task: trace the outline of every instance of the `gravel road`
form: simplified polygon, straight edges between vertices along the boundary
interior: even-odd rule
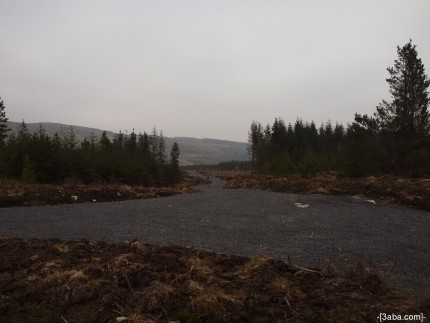
[[[383,264],[391,262],[393,266],[393,281],[401,287],[430,299],[430,213],[408,208],[374,204],[363,198],[347,196],[297,195],[245,189],[229,190],[223,188],[224,182],[216,178],[211,178],[213,184],[198,186],[203,192],[161,198],[105,203],[91,203],[52,206],[0,208],[0,237],[77,239],[86,238],[111,241],[129,241],[134,239],[153,244],[177,244],[225,253],[248,255],[265,253],[273,257],[286,260],[290,258],[294,265],[323,267],[326,259],[335,259],[341,255],[352,261],[358,256],[364,256],[367,261],[376,261]]]

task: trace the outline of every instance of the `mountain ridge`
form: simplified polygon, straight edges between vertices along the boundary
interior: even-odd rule
[[[217,164],[222,161],[239,160],[247,160],[247,143],[241,142],[211,138],[200,138],[181,136],[176,137],[165,137],[166,141],[166,151],[169,151],[174,142],[177,142],[180,148],[180,164],[183,166],[201,164]],[[106,131],[108,138],[112,140],[116,132],[96,128],[50,122],[38,122],[36,123],[26,123],[30,133],[37,132],[41,126],[49,136],[53,136],[55,133],[64,134],[72,127],[77,140],[81,142],[85,138],[89,139],[93,134],[98,140],[104,131]],[[7,125],[15,134],[20,122],[8,121]]]

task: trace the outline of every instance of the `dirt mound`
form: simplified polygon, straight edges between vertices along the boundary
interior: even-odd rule
[[[42,322],[191,322],[203,321],[214,322],[250,321],[255,322],[279,321],[298,322],[324,321],[335,322],[351,322],[374,321],[379,312],[402,314],[424,313],[430,309],[430,304],[391,289],[384,283],[380,273],[370,269],[362,262],[355,266],[340,270],[331,265],[324,270],[301,268],[262,256],[250,258],[220,254],[176,246],[152,246],[135,241],[128,243],[110,243],[94,241],[26,240],[5,238],[0,240],[0,321],[11,322],[35,321]]]

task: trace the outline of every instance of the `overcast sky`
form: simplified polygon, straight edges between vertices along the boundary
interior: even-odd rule
[[[7,115],[11,121],[42,122],[57,122],[117,131],[150,131],[154,125],[168,136],[189,136],[246,141],[250,122],[272,123],[275,117],[282,117],[287,123],[301,117],[304,121],[313,120],[319,124],[328,120],[346,123],[352,121],[354,113],[372,113],[381,99],[389,99],[386,68],[394,63],[397,45],[403,46],[412,38],[429,76],[430,66],[430,0],[297,1],[279,0],[147,0],[99,0],[0,0],[0,95],[5,102]]]

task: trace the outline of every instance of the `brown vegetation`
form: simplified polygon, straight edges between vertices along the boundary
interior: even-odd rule
[[[0,207],[21,206],[48,205],[88,202],[105,202],[134,199],[140,199],[167,196],[178,194],[198,192],[192,186],[208,183],[204,179],[190,176],[184,174],[183,179],[179,184],[163,187],[148,187],[119,184],[94,184],[90,185],[74,184],[57,185],[51,184],[24,184],[14,180],[0,180]]]
[[[397,178],[388,176],[380,177],[353,178],[343,177],[339,177],[334,173],[328,173],[309,178],[294,175],[283,177],[256,175],[254,176],[228,172],[213,172],[209,174],[219,177],[227,181],[226,188],[236,189],[237,188],[258,189],[296,194],[313,194],[336,195],[360,195],[388,203],[414,207],[430,211],[430,179]]]
[[[325,270],[303,268],[262,256],[251,258],[219,254],[188,248],[173,246],[156,247],[135,241],[128,243],[110,243],[93,241],[27,240],[2,238],[0,242],[0,321],[15,322],[31,321],[46,322],[193,322],[201,321],[287,322],[351,322],[374,321],[379,312],[406,314],[429,312],[429,303],[389,288],[384,282],[381,272],[359,260],[355,267],[329,264]]]

